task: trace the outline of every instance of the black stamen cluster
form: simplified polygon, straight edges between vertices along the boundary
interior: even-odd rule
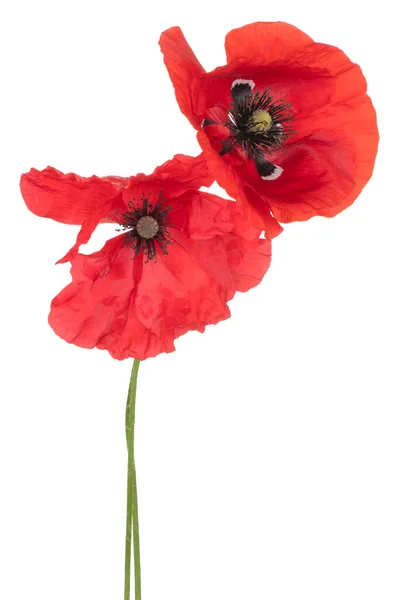
[[[150,196],[143,195],[141,199],[141,206],[136,206],[134,201],[129,201],[128,206],[129,210],[119,217],[121,229],[120,231],[125,231],[124,246],[130,246],[134,251],[134,259],[142,252],[147,258],[146,262],[151,260],[155,260],[158,253],[168,254],[167,248],[172,242],[169,238],[167,229],[168,223],[167,218],[170,208],[163,208],[162,195],[161,191],[159,197],[155,205],[149,202]],[[140,235],[137,230],[138,221],[145,216],[151,217],[158,223],[158,230],[152,238],[145,238]]]
[[[261,95],[258,91],[253,95],[251,93],[235,101],[228,113],[229,120],[225,125],[230,129],[234,143],[244,148],[248,155],[252,156],[264,152],[270,153],[275,150],[281,147],[283,143],[294,131],[287,125],[294,120],[290,109],[291,105],[283,103],[282,101],[274,102],[267,89]],[[253,115],[258,109],[269,113],[272,119],[272,125],[268,131],[262,131],[255,127],[251,120]]]

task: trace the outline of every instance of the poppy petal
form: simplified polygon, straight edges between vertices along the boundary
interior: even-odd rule
[[[72,262],[71,274],[74,280],[53,300],[49,317],[49,324],[60,337],[81,347],[107,349],[114,358],[122,359],[134,356],[141,360],[165,352],[174,351],[174,339],[190,330],[204,331],[206,324],[214,324],[231,316],[226,304],[227,294],[202,268],[198,266],[183,248],[175,243],[168,256],[154,262],[143,263],[143,258],[132,260],[132,250],[123,246],[123,235],[107,242],[101,251],[86,256],[79,253]]]
[[[229,299],[233,297],[236,291],[244,292],[259,284],[269,267],[271,259],[271,243],[269,239],[259,239],[259,230],[250,226],[237,212],[235,202],[225,200],[212,194],[203,192],[193,197],[191,202],[188,235],[180,231],[172,230],[171,234],[175,242],[179,243],[214,280],[224,288],[229,290]]]
[[[265,62],[271,62],[285,60],[296,50],[301,47],[305,46],[314,40],[297,28],[289,24],[282,22],[256,22],[231,31],[227,35],[225,39],[225,45],[227,62],[236,59],[243,61],[253,61],[260,58]]]
[[[203,154],[193,157],[181,154],[173,156],[175,157],[156,168],[153,174],[148,177],[157,178],[166,183],[172,181],[184,185],[186,189],[198,189],[203,186],[208,187],[215,181],[209,170],[207,163]]]
[[[267,198],[275,218],[284,224],[293,220],[304,221],[316,214],[323,216],[332,216],[333,212],[337,213],[342,205],[355,186],[355,176],[356,170],[354,158],[355,152],[351,139],[342,136],[338,136],[335,132],[325,131],[315,133],[292,144],[288,144],[285,149],[279,156],[279,163],[283,169],[279,179],[264,181],[260,178],[256,168],[252,161],[246,161],[237,169],[243,180],[252,186],[262,202],[262,198]]]
[[[63,263],[71,260],[78,253],[80,245],[87,243],[99,222],[112,219],[112,214],[120,206],[121,190],[126,180],[117,177],[101,178],[94,176],[87,178],[81,177],[72,173],[64,174],[50,166],[41,171],[31,168],[30,172],[21,176],[20,186],[22,195],[28,208],[35,214],[68,224],[80,224],[81,228],[74,245],[58,263]]]
[[[173,158],[155,169],[154,173],[150,175],[140,174],[129,178],[129,183],[122,192],[122,195],[125,205],[134,199],[139,199],[143,194],[157,200],[161,194],[163,198],[168,198],[168,202],[171,207],[179,200],[180,196],[184,195],[191,190],[198,190],[201,186],[209,187],[215,180],[208,167],[208,165],[203,154],[196,157],[192,157],[184,155],[177,155]]]
[[[81,245],[88,243],[90,239],[92,234],[96,228],[99,223],[99,219],[95,216],[84,221],[78,233],[77,238],[75,243],[65,256],[58,260],[56,264],[60,264],[68,262],[72,260],[76,255],[79,251]]]
[[[211,171],[217,182],[237,203],[237,209],[242,216],[254,228],[265,231],[268,238],[273,238],[282,232],[282,228],[272,215],[266,200],[264,202],[258,198],[256,194],[249,188],[244,188],[242,179],[236,168],[228,163],[214,150],[208,137],[203,131],[199,131],[197,137]]]
[[[92,348],[101,344],[102,340],[110,340],[115,338],[121,331],[125,323],[130,300],[136,292],[137,284],[137,279],[140,274],[142,259],[135,261],[130,260],[132,252],[123,246],[124,236],[119,236],[107,242],[101,250],[90,255],[77,254],[71,261],[72,282],[53,299],[49,316],[49,324],[58,335],[68,342],[86,348]],[[138,335],[145,334],[139,323],[137,329]]]
[[[78,176],[72,173],[65,174],[50,166],[41,171],[32,168],[29,172],[21,176],[20,186],[22,195],[28,208],[36,215],[49,218],[67,224],[80,225],[95,212],[99,214],[107,215],[118,193],[112,183],[105,178],[101,178],[94,176],[87,178]]]
[[[337,106],[329,106],[316,117],[308,116],[298,121],[297,127],[299,136],[311,131],[317,134],[318,123],[324,122],[326,129],[324,133],[328,135],[333,130],[337,145],[342,131],[346,131],[346,136],[342,138],[341,144],[345,145],[345,140],[350,138],[353,148],[353,174],[354,186],[348,196],[335,206],[325,209],[325,216],[332,217],[352,204],[371,177],[373,170],[378,147],[379,137],[376,121],[376,112],[368,95],[363,95],[347,101],[338,112]]]
[[[365,94],[367,89],[366,81],[361,69],[356,63],[353,63],[345,53],[337,47],[320,43],[314,43],[304,48],[300,49],[291,55],[291,61],[302,64],[305,68],[311,69],[321,68],[321,64],[329,73],[334,79],[336,85],[329,103],[333,104],[344,102],[356,96]]]
[[[191,49],[179,27],[172,27],[161,34],[159,44],[164,57],[164,61],[174,87],[177,101],[182,112],[188,119],[194,127],[199,128],[201,124],[201,120],[195,115],[191,90],[191,86],[194,78],[203,74],[204,70]]]

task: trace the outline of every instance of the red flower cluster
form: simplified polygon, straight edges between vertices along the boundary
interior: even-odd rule
[[[29,209],[38,215],[81,227],[75,244],[60,262],[71,261],[72,282],[52,301],[49,321],[55,332],[67,341],[83,347],[107,349],[113,357],[142,359],[174,350],[174,340],[189,330],[204,331],[205,326],[230,317],[227,303],[237,291],[245,291],[258,284],[270,265],[270,241],[259,237],[263,229],[269,239],[282,231],[281,223],[306,220],[315,215],[332,217],[352,203],[372,174],[378,141],[375,111],[366,92],[366,83],[360,68],[337,48],[314,42],[308,35],[286,23],[256,23],[231,31],[226,38],[227,64],[207,74],[197,59],[177,26],[161,34],[160,43],[180,108],[196,130],[203,154],[196,158],[179,155],[155,170],[153,174],[126,178],[65,175],[50,167],[40,172],[34,169],[21,177],[21,191]],[[87,256],[78,252],[101,222],[118,222],[122,234],[108,241],[100,251]],[[209,186],[215,179],[237,203],[198,190],[201,186]]]
[[[246,291],[258,284],[268,269],[270,262],[270,240],[259,238],[259,231],[245,223],[236,212],[234,203],[198,190],[202,186],[208,186],[212,181],[203,156],[195,158],[179,155],[157,168],[150,176],[140,174],[135,177],[97,177],[83,178],[73,174],[65,175],[50,166],[41,172],[34,169],[21,177],[21,191],[28,208],[37,215],[69,224],[81,224],[76,244],[60,262],[71,261],[72,282],[52,301],[49,323],[60,337],[81,347],[106,349],[116,359],[132,357],[143,359],[174,350],[174,339],[190,330],[204,331],[206,325],[215,324],[229,317],[230,313],[227,303],[237,291]],[[101,250],[90,255],[78,254],[79,245],[88,241],[93,230],[100,222],[115,222],[123,232],[107,242]]]
[[[287,23],[272,23],[256,23],[231,31],[225,41],[227,64],[207,73],[198,61],[179,28],[174,27],[161,34],[160,44],[180,109],[198,131],[198,138],[211,172],[219,184],[236,200],[243,215],[255,225],[267,230],[271,238],[282,230],[277,222],[304,221],[315,215],[331,217],[352,204],[372,174],[378,141],[375,111],[366,92],[366,82],[359,66],[355,64],[338,48],[314,42],[308,35]]]

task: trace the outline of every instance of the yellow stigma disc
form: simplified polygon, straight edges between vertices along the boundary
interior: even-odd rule
[[[259,134],[266,133],[271,127],[273,122],[271,116],[268,111],[260,110],[256,110],[253,114],[249,120],[248,125],[248,129],[253,133]]]

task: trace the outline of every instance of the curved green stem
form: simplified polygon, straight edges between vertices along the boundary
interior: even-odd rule
[[[138,506],[136,474],[134,455],[134,438],[135,412],[137,379],[140,361],[135,359],[133,365],[131,375],[126,408],[126,437],[128,453],[127,497],[126,534],[125,557],[125,587],[124,600],[130,600],[131,563],[132,533],[133,531],[134,564],[135,584],[135,600],[141,600],[140,554],[139,535]]]

